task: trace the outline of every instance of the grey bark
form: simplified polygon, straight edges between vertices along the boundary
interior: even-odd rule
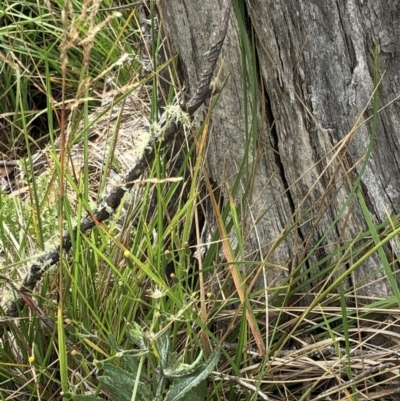
[[[244,157],[245,109],[258,109],[258,159],[253,151],[249,156],[248,169],[255,172],[251,195],[247,205],[249,238],[248,249],[255,259],[262,260],[268,253],[274,241],[299,217],[302,222],[269,257],[267,261],[283,267],[267,270],[267,285],[272,286],[282,282],[293,265],[320,240],[344,203],[356,179],[370,139],[372,107],[374,44],[379,45],[379,71],[385,73],[379,88],[380,107],[390,104],[399,94],[400,48],[400,4],[396,1],[358,0],[316,1],[312,2],[277,0],[247,0],[248,31],[255,34],[259,74],[259,94],[255,104],[244,99],[239,30],[235,14],[231,15],[230,24],[222,52],[221,79],[229,78],[213,116],[207,164],[210,175],[226,191],[232,184]],[[194,1],[190,0],[173,1],[159,0],[158,4],[164,30],[173,52],[179,55],[185,83],[191,88],[196,87],[203,54],[207,51],[213,30],[218,22],[220,3],[215,0]],[[362,190],[374,222],[380,222],[400,212],[400,195],[398,184],[400,177],[399,157],[400,107],[395,101],[380,113],[374,150],[362,180]],[[365,221],[356,197],[329,235],[312,255],[306,267],[366,230]],[[347,280],[346,286],[357,285],[357,296],[387,297],[391,291],[378,258],[373,256]],[[396,258],[396,245],[392,244],[384,250],[391,259]],[[309,286],[310,291],[317,291],[321,284],[321,278]],[[351,131],[359,117],[362,124],[356,131]],[[369,284],[358,285],[369,274]],[[336,270],[338,275],[345,265]],[[334,154],[341,144],[341,151]]]

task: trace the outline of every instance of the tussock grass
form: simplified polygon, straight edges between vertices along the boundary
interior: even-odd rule
[[[181,377],[195,372],[198,400],[331,400],[395,399],[398,391],[399,292],[393,266],[382,249],[388,241],[397,241],[400,223],[397,215],[377,225],[372,221],[358,185],[373,146],[379,102],[375,92],[370,146],[348,197],[330,229],[348,213],[350,203],[357,199],[364,213],[367,230],[335,247],[321,260],[317,252],[328,233],[295,262],[285,282],[255,286],[270,268],[279,268],[268,261],[281,242],[309,219],[307,215],[296,215],[280,238],[273,239],[268,252],[261,247],[256,257],[248,252],[248,234],[256,223],[251,208],[251,181],[257,163],[249,163],[250,155],[257,160],[257,110],[246,116],[246,154],[232,188],[214,186],[205,168],[210,117],[219,97],[214,98],[204,122],[189,123],[168,151],[158,150],[158,156],[106,225],[99,224],[88,234],[76,233],[71,253],[64,255],[58,267],[47,274],[34,293],[22,294],[27,305],[18,319],[3,318],[9,330],[2,340],[0,368],[0,400],[50,400],[83,396],[110,397],[115,389],[121,399],[166,399],[179,370]],[[37,3],[5,1],[0,7],[0,60],[2,93],[0,111],[2,159],[12,163],[2,168],[3,190],[0,194],[1,299],[3,307],[15,292],[33,258],[58,244],[62,235],[84,217],[135,160],[139,139],[155,130],[160,112],[181,90],[175,60],[167,58],[162,37],[162,21],[155,22],[155,4],[144,10],[134,6],[113,11],[101,11],[113,2],[46,2],[47,9]],[[356,292],[376,278],[366,277],[351,288],[344,288],[344,280],[374,254],[382,261],[382,277],[389,282],[394,296],[386,299],[362,299]],[[234,3],[241,34],[243,79],[247,81],[245,96],[257,100],[257,73],[254,60],[254,45],[247,36],[241,5]],[[339,163],[351,133],[335,152],[326,156]],[[316,278],[323,282],[320,287],[309,289]],[[312,299],[308,306],[299,306],[301,299]],[[209,377],[208,390],[200,372]],[[151,25],[143,25],[144,16],[149,19]]]

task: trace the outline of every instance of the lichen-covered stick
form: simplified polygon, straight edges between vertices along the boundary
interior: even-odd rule
[[[78,229],[83,233],[93,228],[98,222],[102,222],[108,219],[118,207],[124,195],[125,191],[133,186],[133,182],[138,179],[154,159],[156,146],[158,142],[162,142],[164,145],[170,143],[180,128],[181,123],[172,115],[168,120],[164,114],[160,120],[160,129],[152,139],[143,154],[129,171],[126,175],[123,181],[124,185],[116,186],[110,193],[106,195],[92,214],[88,214],[74,230],[65,234],[62,243],[62,249],[56,248],[37,259],[30,267],[29,272],[24,279],[19,289],[21,292],[33,290],[44,274],[49,268],[59,262],[61,252],[67,252],[71,249],[72,245],[71,237],[76,235]],[[193,114],[210,95],[210,86],[220,52],[226,35],[231,7],[231,0],[225,0],[221,10],[221,20],[218,26],[218,29],[209,52],[197,90],[185,106],[182,103],[181,108],[188,112],[189,115]],[[24,307],[24,300],[15,293],[16,298],[7,305],[5,311],[6,317],[18,317],[18,311]],[[6,320],[0,321],[0,338],[4,333]]]

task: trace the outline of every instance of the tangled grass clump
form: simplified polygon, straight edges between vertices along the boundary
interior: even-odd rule
[[[213,183],[205,165],[210,122],[218,98],[210,84],[229,17],[229,1],[223,1],[221,24],[207,57],[205,71],[196,91],[185,104],[175,57],[168,57],[167,45],[154,1],[110,11],[104,1],[46,2],[47,9],[36,3],[8,1],[1,3],[0,56],[4,89],[0,104],[1,141],[3,190],[0,194],[1,318],[0,398],[13,400],[95,399],[214,400],[339,400],[396,399],[399,391],[398,347],[400,314],[398,296],[361,303],[342,283],[373,252],[378,252],[381,244],[398,237],[400,220],[397,216],[338,246],[320,261],[316,248],[289,267],[272,265],[267,257],[300,221],[272,240],[270,250],[259,249],[259,257],[247,253],[249,204],[225,183]],[[269,283],[265,278],[269,268],[281,268],[288,276],[281,284]],[[211,99],[202,121],[193,122],[193,114],[206,98]],[[316,289],[309,290],[310,277],[329,277]],[[264,277],[265,289],[255,289],[253,285],[258,277]],[[295,299],[312,298],[309,306],[299,306]],[[241,168],[236,181],[241,184],[246,178]],[[45,102],[34,103],[37,93],[44,95]],[[34,123],[44,116],[40,127]]]

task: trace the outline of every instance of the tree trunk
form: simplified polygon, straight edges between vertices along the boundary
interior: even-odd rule
[[[280,266],[267,270],[267,286],[275,286],[283,281],[292,267],[309,255],[303,269],[318,266],[307,275],[314,277],[324,268],[323,260],[325,256],[367,230],[359,199],[355,196],[336,223],[336,217],[345,204],[362,168],[372,131],[374,77],[374,50],[377,43],[379,50],[379,72],[383,78],[378,88],[380,107],[387,106],[379,115],[373,151],[361,180],[361,190],[374,224],[400,213],[400,193],[397,184],[400,180],[399,152],[400,110],[398,101],[391,103],[398,95],[400,84],[400,8],[396,1],[362,0],[338,0],[334,2],[311,2],[276,0],[246,0],[242,14],[239,6],[235,6],[223,49],[219,82],[227,81],[213,116],[207,163],[210,176],[226,191],[232,187],[240,166],[245,160],[248,171],[248,182],[241,182],[242,187],[249,183],[252,191],[244,210],[250,211],[248,222],[248,252],[253,254],[253,258]],[[158,6],[164,31],[170,43],[172,52],[179,55],[184,82],[189,88],[195,88],[201,70],[203,55],[208,49],[212,34],[219,20],[219,3],[215,0],[194,1],[190,0],[173,1],[159,0]],[[345,282],[345,287],[355,287],[357,296],[386,297],[392,293],[380,260],[376,255],[366,260]],[[237,18],[244,15],[249,43],[254,37],[255,49],[254,62],[258,70],[256,86],[251,84],[251,78],[242,61],[241,34]],[[396,244],[392,243],[384,249],[390,262],[396,258]],[[320,277],[309,285],[310,293],[317,291],[323,283]],[[339,260],[336,277],[355,260],[341,264]],[[246,150],[244,144],[247,135],[253,135],[252,147]],[[259,121],[251,121],[251,112],[256,107]],[[273,243],[290,231],[275,250]],[[334,221],[334,228],[323,238]],[[301,304],[310,301],[303,297]]]

